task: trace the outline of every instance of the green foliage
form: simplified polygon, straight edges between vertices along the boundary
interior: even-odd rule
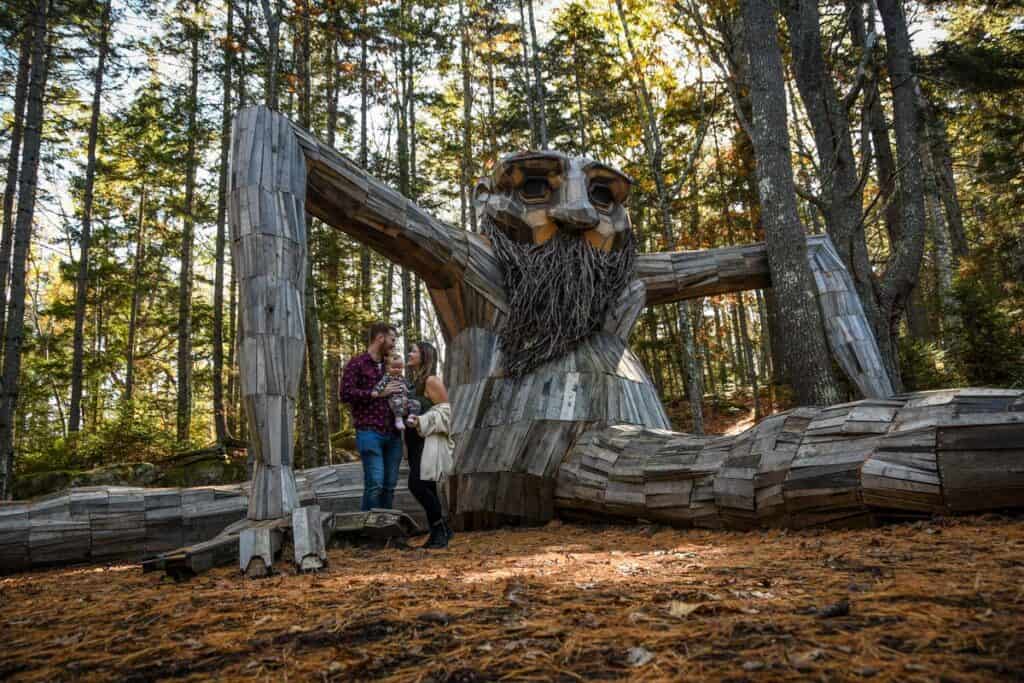
[[[159,419],[154,413],[132,410],[130,406],[125,406],[115,419],[100,422],[95,429],[85,431],[71,437],[61,437],[45,442],[24,441],[21,456],[16,462],[18,474],[29,474],[61,470],[77,471],[86,470],[112,462],[125,463],[156,462],[164,459],[175,450],[174,433],[164,419]]]
[[[1024,386],[1024,317],[1019,303],[1008,299],[997,283],[988,278],[962,279],[956,283],[953,290],[957,311],[963,322],[953,342],[958,360],[962,364],[967,382],[972,385],[1018,387]]]
[[[915,339],[909,336],[905,336],[899,339],[899,358],[901,374],[906,390],[911,391],[920,391],[961,386],[969,383],[962,373],[961,365],[953,358],[951,353],[933,341]]]

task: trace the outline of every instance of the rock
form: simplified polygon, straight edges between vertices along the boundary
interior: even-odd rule
[[[743,663],[742,668],[746,671],[751,672],[763,670],[765,667],[765,663],[761,661],[755,660],[751,660]]]
[[[878,674],[880,670],[874,667],[862,667],[855,670],[855,673],[859,676],[867,678],[873,677]]]
[[[626,654],[626,662],[629,666],[636,667],[640,667],[648,663],[653,660],[654,654],[642,647],[633,647],[628,650]]]

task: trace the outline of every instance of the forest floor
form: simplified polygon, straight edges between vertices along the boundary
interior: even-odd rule
[[[642,526],[594,526],[555,522],[541,528],[458,534],[447,551],[347,548],[330,550],[330,567],[318,575],[281,574],[265,580],[245,580],[230,566],[180,584],[130,565],[58,569],[0,578],[0,680],[157,680],[162,679],[472,681],[499,680],[787,680],[982,681],[1024,679],[1024,519],[987,515],[849,531],[729,532]]]

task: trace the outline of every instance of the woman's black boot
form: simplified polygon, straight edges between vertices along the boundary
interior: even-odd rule
[[[445,529],[445,525],[443,519],[431,525],[430,536],[426,543],[422,547],[428,549],[440,549],[447,548],[448,544],[448,535]]]
[[[441,520],[446,536],[447,541],[451,541],[455,534],[448,521],[445,517]]]

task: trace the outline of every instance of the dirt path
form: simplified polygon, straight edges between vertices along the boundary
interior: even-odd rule
[[[856,531],[733,533],[637,527],[593,527],[555,523],[541,529],[459,534],[448,552],[332,549],[330,571],[314,576],[283,575],[254,583],[226,567],[182,584],[126,566],[53,570],[0,579],[0,680],[88,679],[341,680],[383,678],[399,681],[570,680],[616,679],[986,681],[1024,679],[1024,521],[988,516]]]

